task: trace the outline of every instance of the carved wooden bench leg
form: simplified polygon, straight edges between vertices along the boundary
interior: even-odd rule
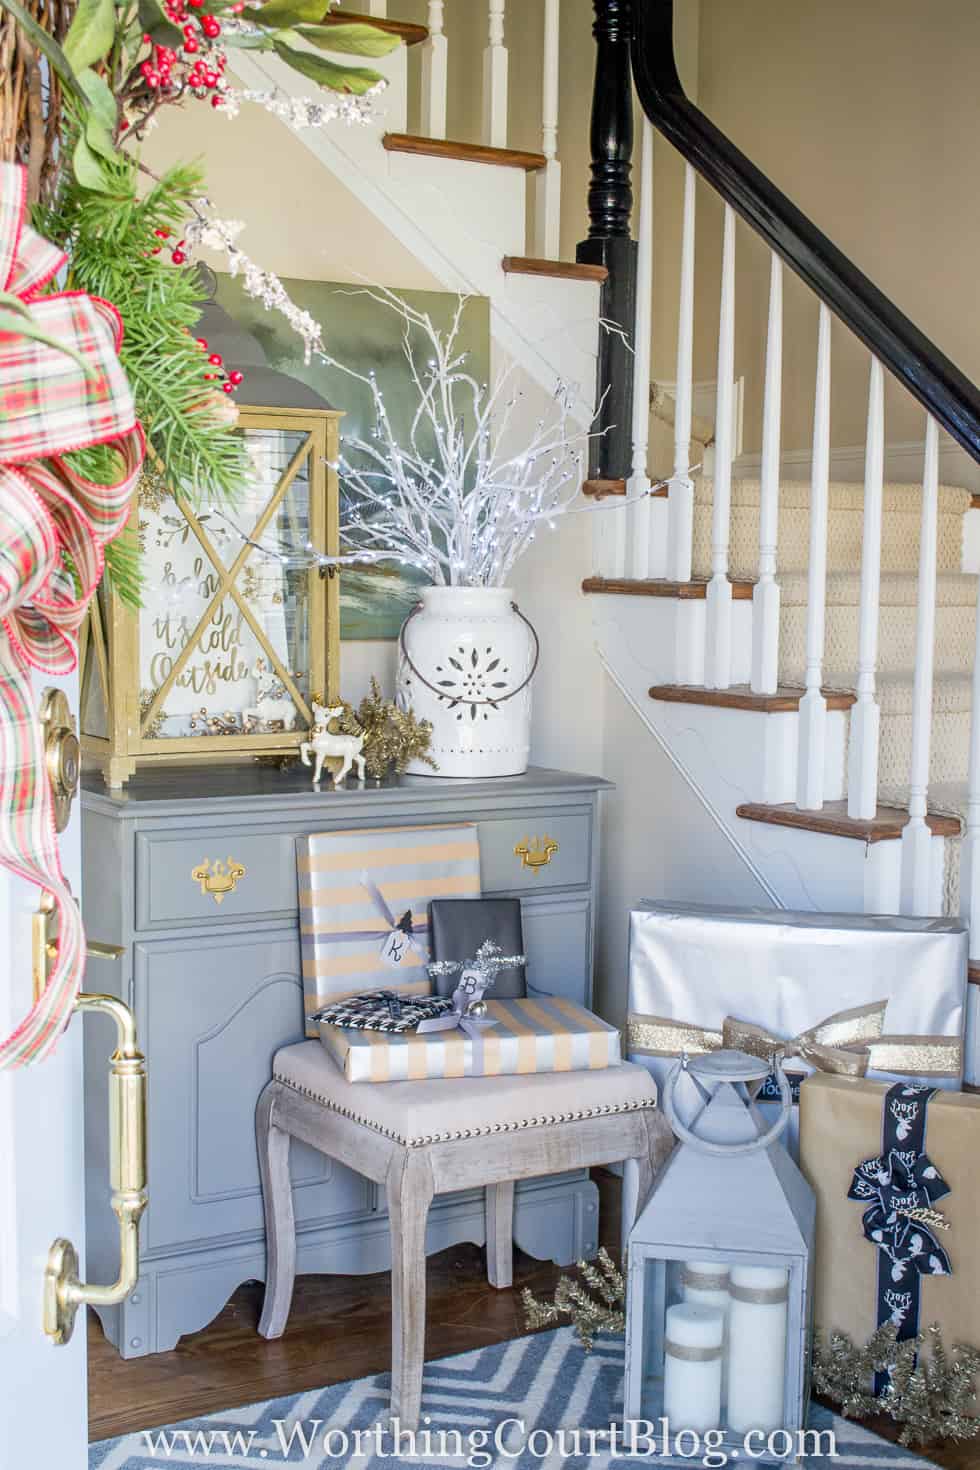
[[[429,1159],[423,1151],[408,1149],[392,1158],[386,1185],[390,1224],[392,1263],[392,1327],[391,1416],[406,1428],[416,1428],[420,1415],[425,1339],[426,1287],[426,1257],[425,1242],[427,1215],[433,1195],[433,1178]]]
[[[512,1287],[513,1281],[513,1236],[514,1182],[510,1181],[486,1186],[485,1196],[487,1252],[487,1271],[489,1283],[499,1289]]]
[[[259,1333],[267,1339],[280,1338],[284,1332],[292,1301],[296,1267],[296,1236],[289,1161],[290,1155],[290,1135],[275,1125],[274,1111],[279,1085],[273,1081],[263,1091],[257,1107],[256,1130],[265,1219],[267,1259],[265,1293]]]
[[[621,1223],[622,1260],[625,1267],[629,1234],[638,1215],[645,1205],[657,1176],[669,1157],[674,1145],[674,1138],[671,1128],[659,1110],[649,1110],[642,1115],[647,1146],[643,1155],[624,1160]]]

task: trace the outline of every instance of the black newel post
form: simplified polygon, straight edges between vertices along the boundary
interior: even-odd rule
[[[634,331],[637,246],[629,234],[632,205],[631,166],[633,143],[633,93],[630,54],[631,0],[594,0],[597,53],[591,121],[591,182],[588,195],[589,237],[577,246],[578,262],[605,265],[610,273],[602,293],[602,315],[605,322],[617,324],[631,341]],[[604,327],[600,331],[596,402],[602,403],[595,428],[606,431],[593,441],[590,453],[590,479],[627,479],[631,473],[633,356],[617,332]]]

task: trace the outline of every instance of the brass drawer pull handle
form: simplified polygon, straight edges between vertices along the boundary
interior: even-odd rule
[[[135,1289],[139,1275],[139,1222],[147,1204],[146,1177],[146,1062],[138,1047],[135,1018],[129,1007],[112,996],[79,994],[75,1012],[97,1012],[112,1017],[118,1032],[117,1046],[110,1059],[109,1096],[110,1166],[111,1206],[119,1221],[120,1265],[118,1279],[110,1286],[87,1285],[80,1281],[78,1252],[70,1241],[58,1238],[51,1247],[45,1272],[43,1302],[43,1327],[57,1346],[69,1343],[80,1306],[111,1306],[125,1301]]]
[[[202,895],[212,895],[216,904],[220,904],[227,893],[235,891],[238,881],[246,875],[246,867],[229,857],[226,864],[221,860],[205,860],[191,871],[192,881],[199,883]]]
[[[559,851],[559,843],[546,835],[544,837],[526,838],[514,847],[515,856],[521,858],[522,867],[536,873],[549,864],[553,855]]]

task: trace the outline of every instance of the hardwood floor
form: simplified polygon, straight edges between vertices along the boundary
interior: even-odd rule
[[[268,1343],[256,1335],[263,1288],[258,1283],[240,1287],[219,1317],[202,1332],[182,1339],[175,1351],[125,1362],[106,1341],[94,1316],[89,1320],[90,1437],[93,1441],[385,1371],[390,1367],[390,1275],[382,1273],[366,1277],[309,1277],[299,1280],[289,1324],[282,1340]],[[516,1337],[525,1332],[519,1292],[527,1285],[539,1295],[551,1291],[559,1269],[516,1252],[513,1290],[498,1291],[487,1284],[485,1251],[464,1243],[428,1259],[426,1353],[427,1361]],[[595,1174],[601,1197],[602,1239],[614,1253],[618,1248],[620,1180],[600,1169]],[[922,1452],[946,1470],[980,1470],[980,1441]],[[869,1426],[894,1439],[894,1426],[886,1422]]]

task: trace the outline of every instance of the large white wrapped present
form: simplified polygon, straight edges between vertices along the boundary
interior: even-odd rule
[[[647,902],[631,913],[627,1055],[649,1069],[660,1084],[678,1056],[732,1045],[764,1057],[782,1049],[788,1072],[803,1075],[815,1069],[837,1075],[879,1078],[910,1077],[955,1089],[962,1084],[969,932],[955,920],[713,907],[691,903]],[[682,1078],[676,1099],[681,1117],[688,1121],[702,1105],[692,1081]],[[797,1127],[795,1116],[788,1137],[794,1152]]]

